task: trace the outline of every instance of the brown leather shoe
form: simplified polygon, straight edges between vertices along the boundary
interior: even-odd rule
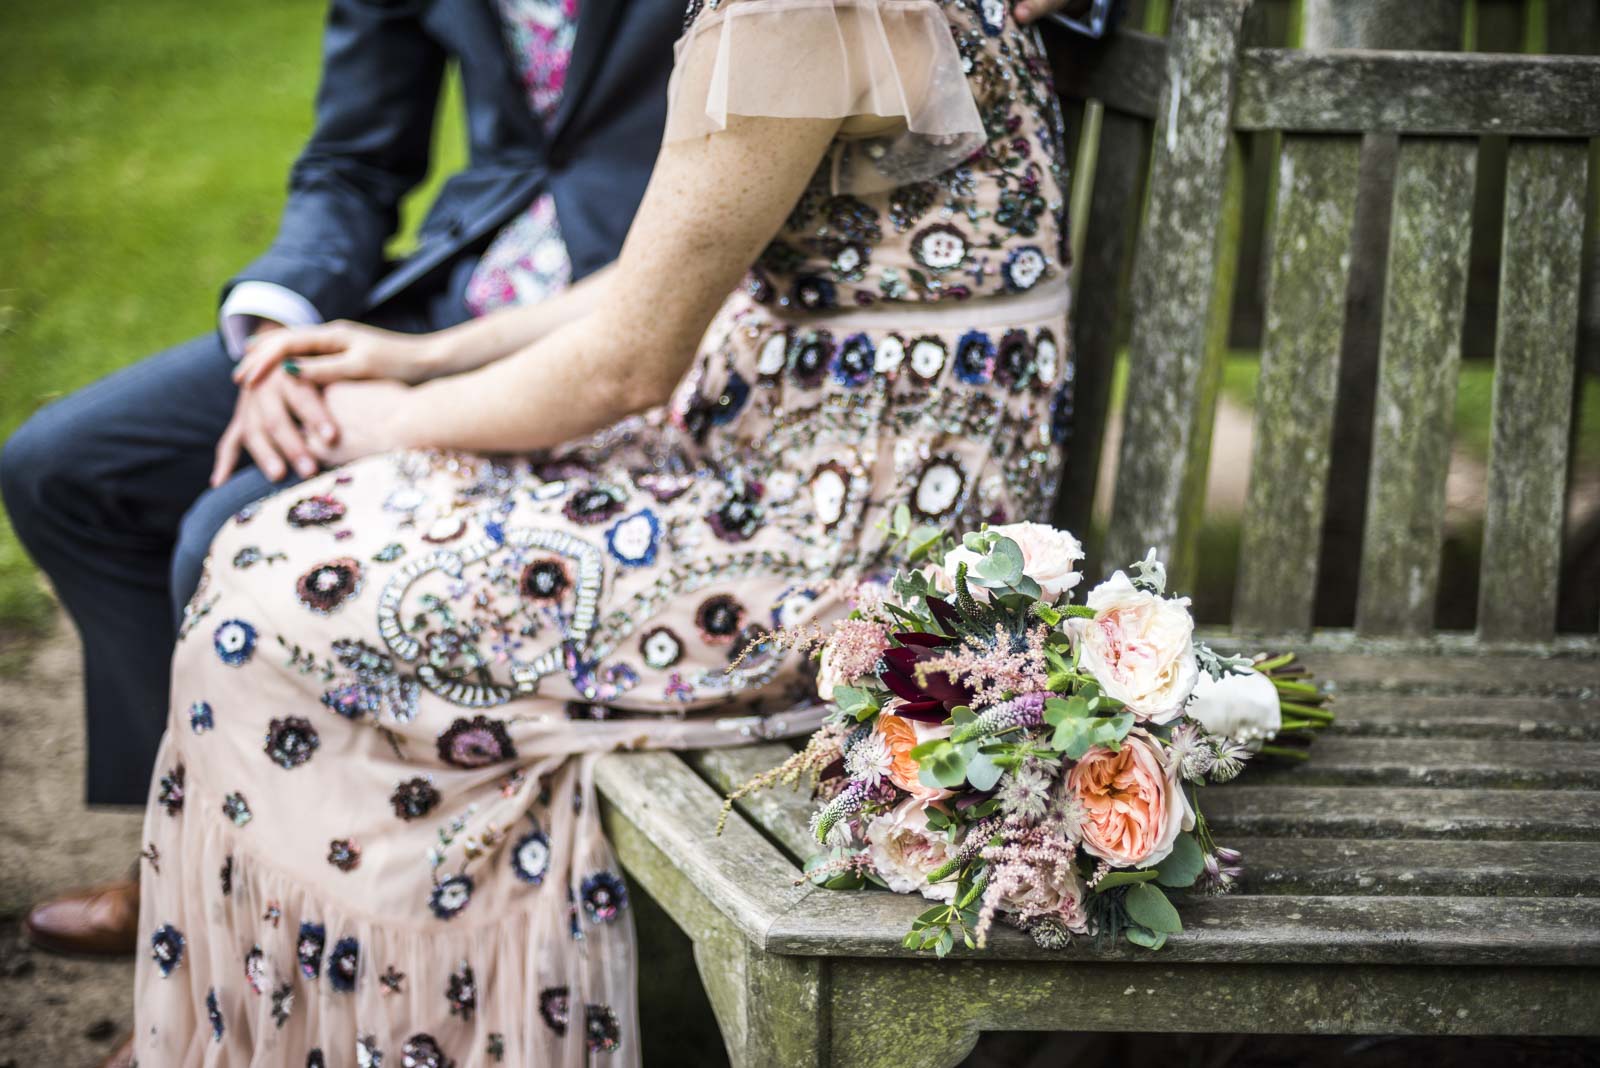
[[[96,955],[121,955],[131,953],[136,949],[139,902],[138,881],[124,880],[79,891],[35,905],[23,921],[24,934],[33,945],[51,952]]]
[[[129,1034],[98,1068],[136,1068],[137,1062],[134,1056],[134,1045],[133,1036]]]

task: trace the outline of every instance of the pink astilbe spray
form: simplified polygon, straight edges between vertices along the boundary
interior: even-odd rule
[[[889,632],[884,624],[869,619],[845,619],[836,624],[824,647],[824,655],[829,673],[841,681],[848,682],[873,674],[884,651],[889,645]]]
[[[1042,624],[1030,629],[1021,643],[1001,625],[997,623],[993,644],[968,636],[962,643],[917,664],[918,682],[924,684],[929,673],[941,672],[974,690],[974,706],[991,704],[1004,699],[1005,695],[1045,691],[1048,679],[1045,652],[1050,629]]]
[[[1061,921],[1071,930],[1080,932],[1086,928],[1075,865],[1077,840],[1069,834],[1066,823],[1050,815],[1037,822],[1009,816],[1000,826],[1000,843],[985,846],[979,853],[988,865],[988,880],[974,932],[979,947],[986,945],[987,934],[1002,904],[1023,924],[1048,916]]]

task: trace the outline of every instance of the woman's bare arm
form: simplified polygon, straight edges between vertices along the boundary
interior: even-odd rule
[[[599,306],[527,348],[471,372],[435,379],[395,397],[393,417],[404,444],[490,451],[528,450],[558,445],[664,401],[686,369],[711,318],[783,222],[823,156],[839,124],[837,120],[741,118],[713,136],[665,145]]]

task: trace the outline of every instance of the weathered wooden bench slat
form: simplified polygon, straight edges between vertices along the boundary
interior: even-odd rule
[[[943,963],[894,960],[835,962],[827,1001],[848,1025],[837,1030],[828,1063],[839,1065],[918,1065],[951,1068],[969,1051],[980,1030],[1013,1029],[1076,1031],[1193,1031],[1197,1021],[1226,1021],[1229,1029],[1260,1034],[1570,1035],[1592,1033],[1600,985],[1592,973],[1559,968],[1341,967],[1322,965],[1195,965],[1165,969],[1109,962],[1094,965],[964,960]],[[916,1027],[905,1027],[903,1018],[916,1013]],[[940,1006],[937,1013],[916,1011],[927,1004]]]
[[[1279,160],[1260,377],[1256,398],[1257,420],[1248,496],[1242,531],[1234,622],[1235,630],[1282,632],[1310,630],[1327,485],[1360,157],[1360,138],[1285,136]]]
[[[1488,695],[1566,697],[1592,700],[1600,698],[1600,661],[1590,657],[1508,657],[1488,655],[1439,655],[1391,656],[1374,653],[1307,651],[1300,657],[1317,678],[1333,681],[1339,693],[1477,694]]]
[[[1236,215],[1227,211],[1230,188],[1239,188],[1238,144],[1228,122],[1242,5],[1219,1],[1187,4],[1177,12],[1167,61],[1187,72],[1180,86],[1164,88],[1156,122],[1147,205],[1132,280],[1133,322],[1129,358],[1148,372],[1130,377],[1106,558],[1121,564],[1141,557],[1154,545],[1177,577],[1185,562],[1174,557],[1182,517],[1195,506],[1199,486],[1194,481],[1195,437],[1209,434],[1204,402],[1219,373],[1222,353],[1211,344],[1231,275],[1224,268],[1237,243],[1194,221]]]
[[[1167,72],[1167,41],[1163,38],[1134,30],[1124,30],[1103,43],[1075,37],[1059,39],[1060,47],[1051,49],[1052,72],[1057,91],[1068,98],[1100,100],[1111,111],[1152,120],[1156,116]]]
[[[662,751],[600,757],[595,766],[595,783],[609,803],[654,849],[669,858],[685,877],[710,898],[747,937],[759,941],[772,919],[813,888],[791,886],[793,868],[788,859],[744,820],[730,821],[722,836],[715,833],[722,797],[701,779],[674,753]]]
[[[1600,842],[1577,842],[1266,838],[1229,837],[1227,844],[1245,855],[1245,868],[1240,890],[1247,895],[1273,894],[1438,895],[1484,896],[1593,895],[1600,889]]]
[[[1544,739],[1568,741],[1600,741],[1600,712],[1594,701],[1524,697],[1345,695],[1337,702],[1337,734],[1344,736],[1381,737],[1447,737]]]
[[[1589,149],[1583,142],[1512,142],[1509,149],[1493,399],[1493,423],[1478,611],[1478,632],[1487,638],[1554,635],[1576,353]]]
[[[1247,782],[1257,784],[1444,786],[1600,790],[1600,744],[1525,740],[1425,738],[1356,738],[1327,735],[1314,743],[1315,761],[1289,767],[1260,767],[1250,770]]]
[[[1235,122],[1242,129],[1336,132],[1386,132],[1437,135],[1489,133],[1537,137],[1600,137],[1600,70],[1592,63],[1575,57],[1397,51],[1307,51],[1283,49],[1249,49],[1242,54]]]
[[[1357,618],[1357,629],[1366,633],[1421,634],[1431,630],[1435,613],[1446,476],[1448,469],[1465,297],[1477,144],[1461,139],[1408,139],[1401,142],[1395,183],[1388,279],[1373,435],[1373,451]]]
[[[1109,109],[1102,117],[1083,256],[1076,269],[1077,288],[1074,295],[1072,339],[1059,339],[1071,356],[1074,414],[1056,522],[1067,529],[1088,530],[1097,486],[1104,432],[1107,422],[1119,323],[1117,293],[1125,286],[1142,199],[1149,138],[1149,123]]]
[[[1550,966],[1600,965],[1600,900],[1592,898],[1234,895],[1220,898],[1185,898],[1177,903],[1186,930],[1172,937],[1160,953],[1152,955],[1122,941],[1096,944],[1094,938],[1080,938],[1058,951],[1039,947],[1027,935],[996,925],[989,949],[1008,959],[1142,962],[1154,972],[1177,962],[1226,962],[1351,964],[1373,962],[1486,966],[1535,960]],[[901,940],[911,921],[928,906],[922,898],[879,891],[811,894],[777,920],[768,933],[766,949],[783,954],[864,957],[913,957],[918,951],[905,948]]]
[[[1590,791],[1504,790],[1450,788],[1379,789],[1342,786],[1257,786],[1242,782],[1225,789],[1202,794],[1202,807],[1224,841],[1227,835],[1264,836],[1558,840],[1600,841],[1600,793]]]

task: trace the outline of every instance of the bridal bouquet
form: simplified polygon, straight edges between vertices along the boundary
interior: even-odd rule
[[[851,616],[802,641],[820,652],[819,694],[834,706],[827,722],[795,757],[737,790],[733,797],[810,773],[821,799],[812,827],[824,850],[807,864],[808,878],[837,890],[873,884],[938,902],[916,920],[904,943],[945,956],[957,942],[979,948],[996,918],[1023,929],[1044,947],[1063,947],[1073,934],[1117,935],[1154,950],[1182,926],[1171,897],[1179,892],[1226,893],[1241,875],[1241,855],[1215,842],[1197,803],[1203,786],[1231,781],[1253,755],[1304,759],[1304,750],[1283,743],[1330,723],[1322,692],[1289,656],[1254,660],[1221,656],[1195,640],[1188,600],[1167,595],[1165,569],[1152,554],[1076,598],[1082,549],[1072,534],[1032,522],[989,527],[953,543],[932,530],[914,530],[903,510],[891,526],[918,568],[858,592]]]

